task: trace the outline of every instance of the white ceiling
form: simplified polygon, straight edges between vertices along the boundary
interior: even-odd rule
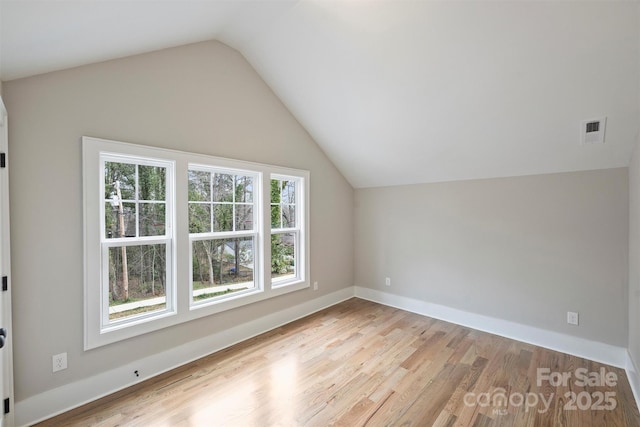
[[[640,2],[441,1],[298,1],[84,0],[64,1],[0,0],[0,77],[3,81],[203,40],[218,39],[241,52],[311,134],[354,187],[364,187],[535,174],[627,166],[638,136],[640,119]],[[583,146],[578,143],[581,120],[608,116],[605,145]]]

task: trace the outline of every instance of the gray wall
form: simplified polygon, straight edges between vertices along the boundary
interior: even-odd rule
[[[511,321],[620,346],[627,346],[628,177],[626,168],[595,171],[366,189],[356,189],[356,285]],[[570,326],[565,322],[568,310],[580,312],[580,327]],[[383,285],[386,276],[391,278],[392,287]]]
[[[629,220],[629,286],[628,345],[629,354],[635,363],[636,367],[640,366],[640,132],[638,136],[635,149],[629,165],[629,205],[630,209]],[[638,6],[638,14],[640,17],[640,3]],[[638,125],[640,125],[640,117],[638,117]],[[640,95],[637,100],[640,104]],[[638,77],[640,80],[640,73]]]
[[[630,210],[629,219],[629,287],[628,291],[629,295],[628,338],[628,346],[629,352],[636,365],[640,366],[640,148],[640,138],[639,136],[638,144],[631,160],[629,168],[629,206]]]
[[[635,363],[636,367],[640,366],[640,134],[638,135],[636,146],[629,165],[629,204],[630,208],[629,225],[629,289],[628,344],[629,354]],[[640,3],[638,6],[638,14],[640,17]],[[640,126],[640,115],[637,122]],[[637,77],[640,79],[640,73]],[[640,95],[638,101],[640,104]]]
[[[239,53],[218,42],[206,42],[3,83],[3,87],[10,120],[12,251],[14,337],[15,343],[15,396],[18,401],[47,390],[185,343],[238,324],[343,288],[353,285],[353,190],[316,144]],[[87,352],[83,352],[83,273],[81,173],[81,139],[85,135],[311,170],[311,276],[320,283],[320,291],[305,290],[198,320]],[[51,374],[51,355],[67,351],[70,368],[55,374]]]
[[[637,368],[640,364],[640,132],[638,136],[635,149],[629,163],[629,291],[629,314],[628,325],[629,329],[628,344],[629,354],[633,360]],[[638,15],[640,18],[640,4],[638,4]],[[640,126],[640,116],[638,116],[638,126]],[[640,93],[637,100],[640,104]],[[640,73],[637,78],[640,80]],[[640,47],[640,39],[638,44]]]

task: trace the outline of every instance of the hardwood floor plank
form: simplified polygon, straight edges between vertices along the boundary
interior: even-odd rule
[[[248,340],[99,400],[43,422],[41,426],[242,426],[367,426],[404,425],[449,427],[490,426],[520,427],[549,426],[640,426],[640,416],[624,370],[359,299],[354,298]],[[589,373],[612,372],[619,378],[615,386],[579,383],[577,368]],[[594,402],[606,393],[612,394],[615,408],[609,410],[593,407]],[[552,384],[546,376],[542,379],[540,369],[549,374],[570,376],[565,384]]]

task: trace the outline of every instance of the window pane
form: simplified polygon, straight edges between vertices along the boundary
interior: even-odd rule
[[[165,200],[166,178],[166,167],[161,167],[140,165],[138,168],[138,175],[139,197],[140,200],[148,200],[163,201]]]
[[[105,238],[115,238],[120,237],[119,232],[119,222],[118,208],[112,207],[111,203],[107,202],[105,205]]]
[[[225,174],[215,173],[213,183],[213,202],[233,202],[233,175]]]
[[[210,184],[211,174],[208,172],[196,171],[188,170],[189,180],[189,201],[211,201],[211,191]]]
[[[236,197],[235,202],[253,203],[253,178],[246,176],[236,176]]]
[[[214,222],[213,224],[214,228],[213,232],[224,231],[233,231],[233,204],[226,204],[224,205],[214,205]]]
[[[295,205],[282,205],[282,216],[283,228],[292,228],[296,226]]]
[[[105,199],[111,199],[117,195],[116,183],[119,183],[121,195],[121,198],[125,200],[135,200],[135,184],[136,166],[132,164],[113,162],[105,162]]]
[[[136,237],[136,226],[135,203],[123,203],[122,209],[120,205],[114,206],[110,203],[105,203],[105,236],[108,240],[109,238],[132,237]],[[122,217],[122,223],[120,220]]]
[[[136,237],[136,203],[123,203],[124,232],[124,237]]]
[[[140,203],[139,224],[139,230],[140,236],[160,236],[165,234],[165,203]]]
[[[166,244],[161,244],[148,245],[115,247],[109,248],[109,320],[116,320],[130,317],[149,312],[166,309],[166,294],[165,290],[166,278]]]
[[[294,228],[298,226],[296,218],[296,209],[295,205],[296,197],[296,180],[285,180],[271,179],[271,226],[273,229],[290,228]]]
[[[193,300],[197,301],[249,289],[255,288],[254,275],[254,237],[247,237],[235,239],[215,239],[192,242],[192,255]]]
[[[211,231],[211,208],[209,204],[197,203],[189,203],[189,233],[205,233]]]
[[[280,205],[272,205],[271,208],[271,227],[274,228],[281,228],[281,209]]]
[[[271,250],[272,254],[271,259],[271,267],[272,279],[282,279],[296,276],[296,261],[295,263],[297,233],[286,233],[284,234],[275,234],[271,236]]]
[[[295,181],[282,181],[281,201],[282,203],[291,204],[295,203]]]
[[[235,205],[236,217],[236,230],[253,230],[253,205]]]
[[[279,180],[272,179],[271,182],[271,192],[270,190],[271,198],[271,202],[272,204],[276,204],[280,203],[281,199],[280,198],[280,185],[281,181]]]

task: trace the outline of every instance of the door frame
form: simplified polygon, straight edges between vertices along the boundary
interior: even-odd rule
[[[0,398],[0,417],[3,417],[1,425],[10,427],[14,425],[15,410],[13,379],[13,352],[11,298],[11,282],[10,237],[9,181],[8,140],[8,113],[0,95],[0,152],[4,153],[6,162],[4,168],[0,168],[0,276],[7,276],[8,286],[7,291],[0,290],[0,302],[1,306],[0,327],[7,329],[7,338],[2,353],[2,365],[3,381]],[[4,402],[7,397],[9,401],[9,412],[3,416],[4,408]]]

